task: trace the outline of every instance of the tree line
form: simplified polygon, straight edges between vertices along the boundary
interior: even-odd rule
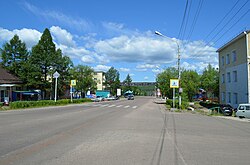
[[[199,93],[199,89],[204,89],[202,90],[206,91],[207,96],[205,97],[214,98],[219,98],[219,72],[217,68],[213,68],[211,64],[208,64],[208,65],[204,70],[201,75],[196,72],[197,71],[191,70],[182,69],[180,79],[179,86],[184,90],[181,94],[183,99],[187,101],[192,101],[197,93]],[[178,77],[178,71],[175,67],[171,67],[166,69],[162,72],[163,73],[158,74],[156,80],[156,86],[161,90],[163,97],[173,98],[173,92],[171,88],[170,87],[170,79],[173,79]]]
[[[0,50],[0,65],[11,73],[19,78],[23,81],[23,85],[24,89],[29,90],[40,89],[43,95],[43,99],[49,99],[53,98],[54,84],[53,75],[56,71],[61,75],[58,79],[58,94],[61,98],[65,95],[65,91],[69,91],[70,80],[77,80],[76,86],[74,87],[76,92],[80,92],[83,97],[88,90],[95,91],[97,88],[97,82],[93,79],[94,73],[94,69],[89,66],[84,65],[80,65],[74,66],[72,61],[67,55],[63,55],[61,50],[56,48],[51,35],[50,31],[46,28],[37,44],[32,47],[30,51],[27,48],[25,42],[20,40],[18,35],[14,35],[14,36],[10,41],[5,43]],[[112,67],[104,74],[106,78],[104,84],[106,90],[110,90],[114,96],[117,88],[121,88],[120,83],[120,76],[119,71]],[[132,80],[129,75],[124,81],[130,84]]]
[[[45,99],[53,98],[54,84],[53,73],[57,72],[61,75],[58,79],[58,93],[59,97],[65,97],[65,91],[69,91],[70,80],[77,80],[75,91],[80,92],[83,97],[88,90],[94,92],[97,88],[97,82],[93,79],[94,69],[89,66],[81,65],[74,66],[72,61],[67,55],[63,54],[61,50],[56,48],[51,35],[50,31],[46,28],[37,44],[32,47],[30,51],[27,48],[25,42],[20,40],[18,35],[16,35],[8,42],[4,44],[0,51],[1,58],[0,65],[14,75],[18,77],[23,81],[24,88],[28,90],[39,89],[43,92],[42,98]],[[199,75],[196,71],[190,70],[182,70],[180,83],[183,90],[182,96],[190,101],[200,87],[212,93],[217,97],[219,96],[219,75],[217,70],[210,65],[204,70],[202,75]],[[137,87],[131,86],[132,80],[129,73],[123,82],[124,86],[121,87],[119,71],[112,66],[105,74],[105,78],[104,82],[105,90],[109,90],[113,96],[116,94],[116,90],[120,87],[123,91],[132,90],[137,95],[145,95],[146,92]],[[172,98],[172,93],[169,87],[169,80],[178,76],[178,72],[175,68],[171,67],[166,69],[161,73],[157,75],[156,82],[156,87],[162,91],[162,95],[167,97]]]

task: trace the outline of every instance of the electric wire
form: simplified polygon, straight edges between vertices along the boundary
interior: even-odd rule
[[[184,25],[187,12],[188,6],[189,2],[188,4],[189,1],[187,0],[186,2],[184,14],[183,16],[181,25],[180,30],[178,36],[178,38],[183,38],[181,36],[183,29],[183,27]]]
[[[215,36],[214,34],[214,37],[208,41],[208,43],[212,42],[214,39],[215,41],[215,39],[222,31],[222,29],[223,31],[226,27],[235,17],[243,8],[249,1],[250,0],[247,0],[238,10],[226,23],[219,31],[218,34],[217,32]]]
[[[231,25],[229,29],[222,34],[214,43],[217,43],[226,33],[230,30],[242,19],[249,13],[250,9],[248,9],[236,22],[232,25]]]
[[[228,16],[233,10],[239,2],[241,0],[238,0],[233,6],[225,15],[219,22],[209,33],[205,38],[204,40],[207,40],[208,38],[218,27],[226,18],[227,16],[228,18]]]
[[[199,16],[200,14],[201,8],[202,10],[203,0],[200,0],[198,6],[198,8],[197,8],[195,16],[190,29],[191,29],[188,35],[187,40],[189,40],[190,39],[193,32],[196,24]]]
[[[204,46],[205,49],[207,46],[211,47],[212,45],[216,43],[227,33],[241,20],[249,13],[250,9],[249,9],[242,15],[241,16],[234,24],[229,27],[230,28],[226,30],[220,37],[215,40],[215,39],[221,32],[225,27],[226,29],[226,25],[228,25],[233,19],[243,8],[249,1],[250,0],[247,0],[238,10],[230,19],[219,31],[212,39],[207,42],[206,43]],[[196,51],[196,55],[198,55],[203,51],[201,50],[197,52]],[[235,7],[234,6],[236,6],[238,1],[237,0],[236,4],[234,4],[234,5],[231,10]],[[229,13],[231,12],[227,12]],[[226,14],[228,15],[230,14]]]
[[[189,18],[190,14],[190,12],[192,5],[192,0],[190,0],[189,7],[188,8],[187,19],[186,19],[184,28],[183,37],[181,39],[182,41],[185,37],[185,35],[188,24],[190,16]]]

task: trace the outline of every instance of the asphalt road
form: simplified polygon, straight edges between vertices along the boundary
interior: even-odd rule
[[[177,165],[236,165],[234,164],[246,165],[250,165],[250,123],[231,120],[188,113],[179,113],[166,111],[163,105],[153,103],[153,98],[149,97],[136,97],[135,100],[124,100],[96,103],[90,103],[60,107],[43,108],[26,110],[4,111],[0,112],[0,165],[69,165],[158,165],[162,164]]]

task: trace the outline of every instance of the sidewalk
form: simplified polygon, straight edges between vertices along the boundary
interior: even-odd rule
[[[214,117],[222,118],[230,120],[234,120],[244,122],[249,122],[250,124],[250,119],[246,118],[242,118],[230,116],[216,116]]]
[[[154,103],[159,104],[166,104],[166,99],[159,98],[155,98]]]

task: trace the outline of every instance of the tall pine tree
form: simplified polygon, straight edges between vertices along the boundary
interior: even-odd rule
[[[1,50],[2,61],[1,63],[2,67],[10,71],[10,72],[18,77],[25,83],[27,82],[27,62],[29,54],[27,48],[26,49],[26,44],[19,39],[18,35],[14,35],[14,36],[9,42],[9,43],[4,44],[3,47],[2,52]]]
[[[45,98],[49,98],[49,95],[51,98],[52,86],[51,79],[54,72],[57,71],[61,74],[61,70],[59,69],[63,69],[62,65],[62,54],[60,50],[56,50],[56,46],[53,42],[52,37],[50,31],[46,28],[43,33],[37,45],[35,45],[32,49],[30,61],[31,65],[32,65],[30,73],[31,73],[30,77],[29,81],[30,80],[29,84],[33,86],[33,88],[37,88],[42,90]]]

